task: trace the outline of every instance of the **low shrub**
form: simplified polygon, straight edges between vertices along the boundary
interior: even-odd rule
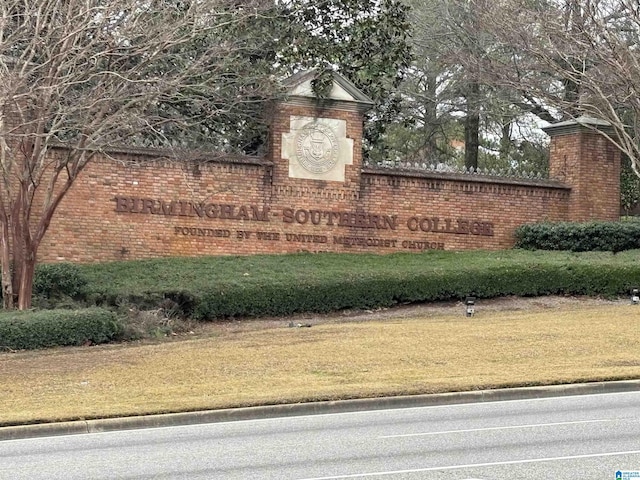
[[[640,248],[640,221],[626,221],[622,222],[589,222],[585,223],[565,222],[529,224],[518,227],[515,232],[517,248],[544,250],[560,250],[580,252],[587,251],[605,251],[618,252]]]
[[[552,294],[614,296],[627,295],[631,287],[640,285],[640,250],[615,254],[599,252],[576,253],[516,250],[497,251],[404,253],[387,255],[347,254],[307,254],[240,257],[213,257],[193,259],[170,259],[84,266],[90,276],[90,296],[96,303],[110,308],[135,307],[141,310],[160,310],[167,316],[206,320],[234,317],[281,316],[304,312],[326,312],[344,309],[371,309],[406,303],[464,299],[468,295],[486,298],[512,295],[535,296]]]
[[[199,299],[194,314],[195,319],[208,319],[239,316],[275,316],[306,312],[326,312],[344,309],[365,309],[386,307],[399,304],[436,301],[459,300],[469,295],[485,298],[505,296],[582,295],[613,297],[628,293],[631,285],[640,285],[640,266],[619,266],[607,268],[601,266],[569,263],[562,265],[533,264],[496,268],[476,268],[422,273],[410,276],[394,275],[374,275],[354,279],[319,282],[263,285],[259,286],[225,285],[204,294]]]
[[[96,308],[73,310],[12,311],[0,313],[0,348],[5,350],[34,349],[58,346],[64,346],[105,343],[116,339],[122,331],[123,326],[114,313],[104,309]]]
[[[78,299],[85,296],[88,281],[81,268],[77,264],[63,263],[56,263],[54,264],[38,264],[35,271],[33,287],[33,294],[37,297],[43,297],[49,299],[59,299],[66,296],[74,299]]]

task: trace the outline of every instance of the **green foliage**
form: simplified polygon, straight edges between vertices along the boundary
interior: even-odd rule
[[[199,76],[194,75],[181,87],[180,94],[159,102],[157,114],[166,120],[160,135],[149,135],[143,139],[143,146],[170,146],[239,152],[253,155],[262,153],[267,133],[268,118],[264,108],[269,102],[282,95],[278,77],[287,75],[287,69],[274,67],[278,62],[279,52],[291,44],[293,29],[283,7],[275,4],[267,7],[264,3],[254,14],[247,14],[255,6],[247,5],[250,10],[240,9],[235,2],[228,2],[225,9],[222,2],[214,16],[218,26],[189,41],[176,47],[173,55],[166,60],[170,67],[179,62],[189,60],[196,53],[200,54],[212,48],[218,48],[228,54],[228,59],[209,57]],[[217,73],[215,88],[211,88],[209,77],[212,71]],[[189,122],[171,121],[188,117]],[[181,127],[184,122],[188,128]]]
[[[388,126],[398,119],[400,108],[400,95],[397,89],[411,60],[411,51],[408,41],[409,26],[407,16],[408,8],[401,0],[327,0],[320,2],[305,0],[291,0],[287,2],[289,25],[293,28],[291,44],[280,52],[281,60],[294,70],[316,68],[321,74],[329,68],[334,68],[351,81],[376,103],[369,115],[369,120],[365,125],[365,152],[382,147],[381,138]],[[323,81],[317,82],[318,92],[322,96]]]
[[[479,153],[479,168],[485,170],[510,171],[532,174],[539,174],[544,177],[548,177],[549,165],[549,151],[548,144],[541,141],[523,141],[509,145],[507,156],[497,155],[500,149],[500,145],[494,140],[489,140],[485,138],[481,138],[482,148]]]
[[[77,299],[84,296],[86,292],[87,279],[78,265],[67,263],[58,263],[56,264],[37,264],[35,272],[33,290],[34,296],[44,297],[48,299],[59,299],[65,296]]]
[[[601,253],[534,252],[522,250],[493,252],[427,252],[420,254],[369,255],[365,254],[303,254],[242,257],[178,258],[113,263],[86,266],[93,298],[98,304],[109,305],[128,302],[148,308],[159,308],[171,298],[172,308],[189,317],[202,320],[231,317],[285,315],[301,312],[326,312],[344,309],[369,309],[405,303],[460,299],[470,294],[483,298],[511,295],[533,296],[555,294],[575,294],[613,296],[626,294],[631,286],[640,284],[640,251],[616,254]]]
[[[67,310],[19,311],[4,312],[0,313],[0,349],[34,349],[58,346],[65,346],[106,343],[115,339],[122,331],[122,325],[114,313],[104,309],[95,308],[71,311]]]
[[[316,96],[321,99],[328,97],[331,91],[333,84],[333,78],[332,69],[330,66],[326,66],[323,68],[319,69],[316,76],[311,83],[313,91]]]
[[[623,154],[620,183],[621,193],[621,208],[628,214],[636,207],[640,204],[640,179],[631,168],[631,163],[629,157]]]
[[[586,223],[568,222],[530,224],[521,226],[516,231],[516,247],[527,249],[552,250],[561,250],[581,252],[590,251],[605,251],[618,252],[640,248],[640,221],[627,221],[625,222],[590,222]]]
[[[160,135],[144,139],[144,144],[189,146],[195,144],[253,154],[260,153],[267,134],[265,108],[270,100],[281,97],[276,81],[302,69],[316,68],[320,77],[313,82],[315,93],[321,98],[327,95],[330,85],[329,69],[337,70],[373,99],[376,104],[365,127],[366,149],[377,147],[383,131],[398,117],[400,97],[396,90],[411,57],[408,41],[407,7],[399,0],[327,0],[320,2],[305,0],[285,0],[263,8],[257,15],[249,15],[230,1],[227,10],[215,12],[220,27],[177,48],[169,62],[181,61],[217,45],[231,46],[234,53],[228,62],[221,64],[217,58],[210,59],[211,65],[204,69],[201,78],[192,77],[177,96],[159,103],[158,114],[167,120]],[[198,120],[197,127],[180,131],[180,123],[170,120],[184,117]],[[219,72],[215,89],[209,88],[205,77],[209,71]],[[224,101],[229,98],[238,99],[231,105]]]

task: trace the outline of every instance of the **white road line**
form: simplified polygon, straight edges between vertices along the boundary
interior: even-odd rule
[[[467,468],[475,468],[495,466],[534,463],[588,458],[618,456],[626,455],[639,454],[640,450],[633,451],[613,452],[606,453],[577,455],[570,456],[538,458],[497,462],[447,466],[433,467],[381,472],[373,472],[332,476],[303,478],[298,480],[335,480],[355,478],[378,477],[393,475],[448,470],[453,470]]]
[[[563,422],[519,425],[496,427],[491,427],[472,429],[466,429],[445,431],[427,432],[378,436],[379,439],[397,438],[435,435],[442,435],[458,433],[465,433],[498,430],[529,428],[534,428],[567,425],[595,423],[616,421],[616,419],[598,419],[596,420],[588,420]]]

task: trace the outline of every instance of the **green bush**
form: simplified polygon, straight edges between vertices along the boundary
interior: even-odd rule
[[[38,291],[54,295],[83,294],[86,301],[118,313],[99,309],[0,313],[0,349],[20,349],[107,342],[116,339],[136,338],[140,329],[161,334],[171,331],[173,323],[183,319],[206,320],[234,317],[281,316],[304,312],[327,312],[345,309],[372,309],[407,303],[458,300],[470,295],[482,298],[506,296],[581,295],[613,297],[628,294],[631,287],[640,287],[640,249],[613,254],[608,252],[556,252],[515,249],[498,251],[399,253],[388,255],[348,254],[307,254],[228,257],[174,258],[73,266],[44,266],[43,285],[51,286]],[[73,278],[87,280],[65,284],[61,278],[66,270]]]
[[[73,310],[13,311],[0,313],[0,348],[5,350],[32,349],[61,346],[105,343],[116,339],[122,331],[123,326],[114,313],[104,309],[96,308]]]
[[[66,296],[75,299],[82,298],[86,293],[87,279],[80,267],[76,264],[64,263],[57,263],[53,264],[38,264],[35,271],[33,289],[34,296],[43,297],[50,299],[58,299]]]
[[[605,251],[618,252],[640,248],[640,221],[626,221],[622,222],[595,222],[581,223],[567,222],[531,224],[518,227],[515,232],[517,248],[543,250],[560,250],[580,252],[589,251]]]
[[[133,306],[143,310],[166,310],[169,304],[171,315],[203,320],[233,317],[288,315],[303,312],[326,312],[344,309],[371,309],[406,303],[462,299],[470,293],[482,299],[509,295],[534,296],[554,294],[615,296],[627,295],[631,287],[640,285],[640,251],[621,252],[615,255],[607,252],[590,252],[584,253],[505,250],[499,251],[401,253],[388,255],[348,254],[308,254],[235,257],[203,257],[195,259],[177,258],[112,263],[83,266],[90,281],[88,288],[90,297],[97,304],[109,307]]]
[[[627,293],[632,285],[640,285],[640,266],[602,268],[602,266],[566,263],[562,265],[534,264],[493,268],[474,268],[435,272],[426,272],[412,276],[388,275],[373,275],[356,279],[316,282],[308,284],[293,283],[256,286],[226,285],[204,294],[199,298],[194,314],[195,319],[208,319],[239,316],[270,316],[287,315],[303,312],[326,312],[344,309],[369,309],[408,303],[455,300],[460,300],[469,295],[485,298],[506,296],[585,295],[612,297]]]

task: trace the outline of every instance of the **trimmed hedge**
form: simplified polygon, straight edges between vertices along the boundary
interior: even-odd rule
[[[518,227],[515,232],[516,242],[515,247],[532,250],[560,250],[580,252],[587,251],[605,251],[618,252],[640,248],[640,221],[633,221],[611,222],[591,222],[583,223],[567,222],[531,224]]]
[[[484,298],[505,296],[582,295],[613,297],[629,294],[630,288],[640,286],[640,250],[617,253],[597,252],[580,253],[518,250],[464,252],[436,251],[382,255],[356,254],[305,254],[232,257],[172,258],[73,266],[79,270],[73,276],[87,279],[85,301],[127,315],[132,311],[153,310],[168,315],[203,320],[237,317],[281,316],[305,312],[327,312],[345,309],[369,309],[416,302],[459,300],[469,295]],[[0,313],[0,349],[29,349],[65,345],[97,344],[124,338],[124,321],[108,310],[96,308],[80,310],[50,310]],[[51,292],[56,288],[56,275],[47,275]],[[74,290],[63,286],[66,295]]]
[[[419,254],[370,255],[364,254],[322,254],[184,259],[161,259],[150,261],[86,266],[92,270],[90,286],[95,288],[91,294],[96,303],[109,306],[133,305],[153,309],[160,308],[169,299],[181,315],[200,320],[250,316],[280,316],[303,312],[326,312],[344,309],[369,309],[406,303],[463,299],[467,294],[485,298],[513,295],[534,296],[554,294],[603,296],[612,297],[628,294],[631,287],[640,285],[640,251],[626,252],[615,255],[608,253],[577,253],[512,250],[491,252],[427,252]]]
[[[0,349],[6,350],[35,349],[48,347],[106,343],[115,339],[122,332],[123,327],[113,312],[99,308],[76,310],[13,311],[0,313]]]
[[[404,278],[376,276],[306,284],[273,284],[256,286],[226,285],[198,297],[193,315],[196,319],[206,319],[239,316],[287,315],[304,312],[327,312],[353,308],[366,309],[391,306],[397,304],[435,301],[458,300],[470,295],[482,298],[488,298],[513,295],[522,296],[538,296],[563,294],[613,297],[628,293],[632,285],[640,285],[640,267],[620,267],[603,269],[592,265],[528,265],[514,268],[482,269],[463,269],[450,271],[428,272]]]

